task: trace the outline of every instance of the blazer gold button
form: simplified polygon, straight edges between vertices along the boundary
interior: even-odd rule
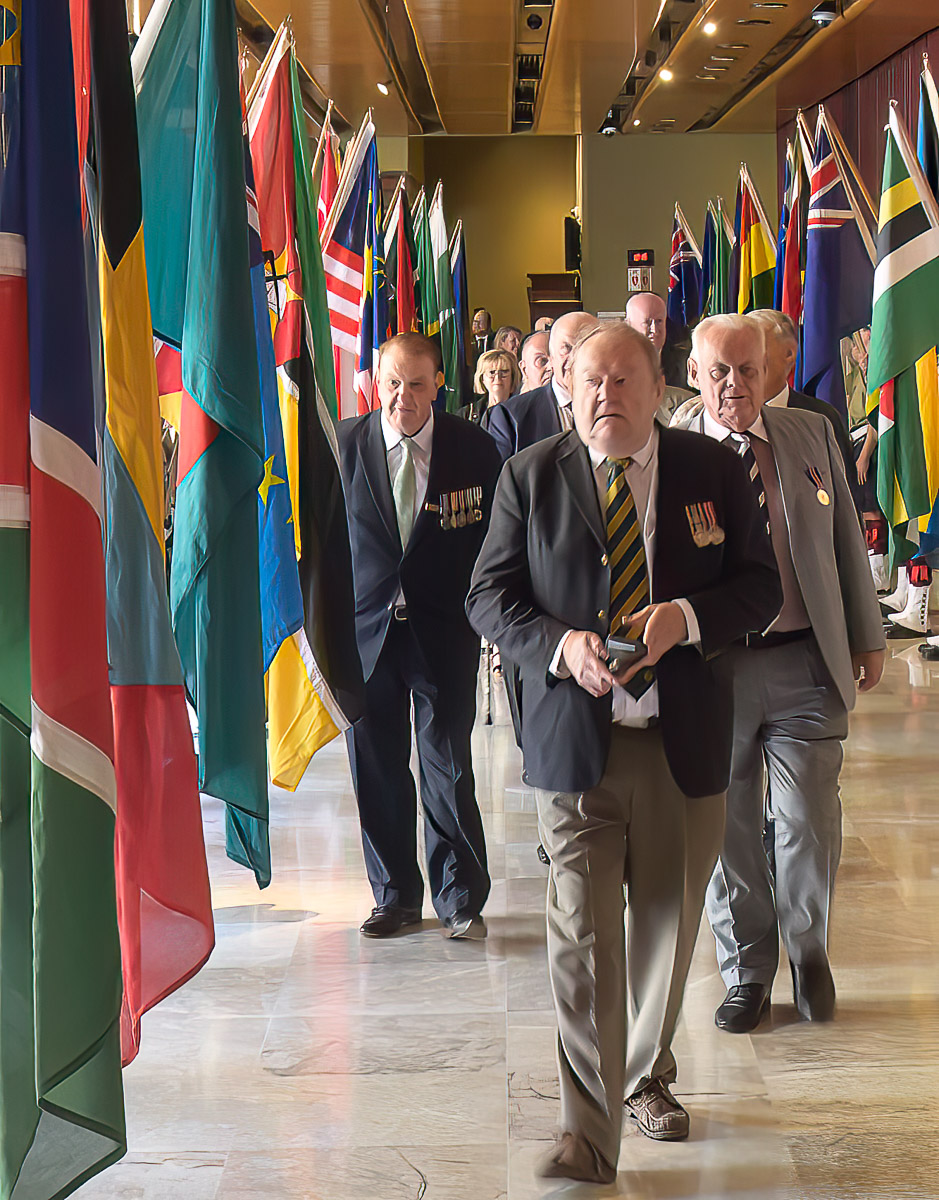
[[[597,614],[598,619],[603,620],[606,618],[606,610],[600,609]]]
[[[605,567],[609,562],[608,554],[604,553],[601,558],[601,565]]]

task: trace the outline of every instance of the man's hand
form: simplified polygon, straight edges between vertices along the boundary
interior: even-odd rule
[[[611,691],[614,679],[607,666],[605,645],[601,637],[595,633],[587,631],[573,631],[567,636],[563,650],[563,661],[575,681],[590,694],[599,698]]]
[[[885,649],[853,654],[852,659],[854,677],[858,684],[858,692],[868,692],[876,687],[882,677],[885,665],[886,653]]]
[[[687,621],[680,605],[670,601],[650,605],[636,612],[627,624],[631,634],[640,632],[648,653],[637,662],[615,676],[615,683],[622,685],[642,669],[658,662],[669,650],[683,642],[688,636]]]

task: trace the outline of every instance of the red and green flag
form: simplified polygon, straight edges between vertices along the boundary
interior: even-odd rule
[[[244,150],[234,0],[157,0],[132,55],[137,94],[147,272],[154,336],[182,352],[179,451],[170,583],[173,625],[188,694],[198,716],[200,790],[226,803],[226,849],[231,858],[253,870],[260,887],[271,882],[259,576],[258,489],[263,477],[263,439],[257,342],[250,270]]]
[[[775,240],[761,201],[746,165],[741,164],[738,196],[739,212],[739,271],[737,295],[737,312],[744,313],[761,308],[769,308],[773,306],[776,257]]]
[[[0,8],[0,79],[4,132],[0,170],[0,1197],[63,1198],[124,1154],[126,1140],[120,1067],[121,968],[114,864],[116,789],[106,627],[101,478],[88,321],[69,0],[29,0]]]

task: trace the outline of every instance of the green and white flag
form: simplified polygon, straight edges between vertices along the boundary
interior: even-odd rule
[[[878,448],[877,498],[891,532],[892,561],[901,563],[917,551],[917,533],[907,525],[931,514],[939,480],[939,405],[935,348],[939,339],[939,317],[934,300],[939,293],[939,215],[895,103],[891,104],[880,206],[868,376],[869,412],[877,408]]]
[[[443,182],[438,182],[430,208],[428,218],[431,247],[434,263],[438,317],[447,412],[455,412],[463,405],[462,390],[462,380],[459,359],[457,317],[454,300],[448,238],[443,207]]]

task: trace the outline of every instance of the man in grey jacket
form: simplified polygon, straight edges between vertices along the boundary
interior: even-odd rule
[[[764,406],[767,374],[764,332],[759,324],[744,317],[724,316],[704,320],[695,330],[691,362],[705,407],[686,427],[738,449],[770,528],[784,595],[782,610],[765,632],[749,636],[721,659],[719,667],[732,676],[735,703],[734,742],[724,844],[708,892],[706,909],[716,941],[720,970],[728,991],[715,1016],[718,1027],[731,1032],[751,1032],[768,1011],[781,934],[791,965],[796,1006],[805,1019],[826,1020],[833,1016],[835,992],[827,954],[829,914],[841,847],[841,812],[838,781],[856,688],[867,692],[880,681],[885,657],[885,641],[865,545],[831,424],[816,413]],[[775,871],[770,865],[762,837],[765,799],[774,820]]]

